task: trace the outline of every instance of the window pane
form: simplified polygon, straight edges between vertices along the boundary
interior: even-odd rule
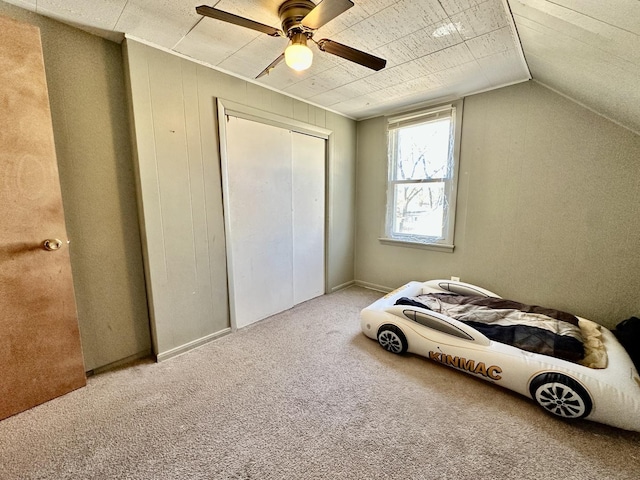
[[[414,244],[432,245],[440,250],[453,251],[453,247],[458,157],[458,145],[460,138],[462,115],[462,100],[446,105],[442,105],[420,111],[414,111],[387,118],[388,136],[388,178],[386,218],[384,235],[387,239]]]
[[[446,208],[445,185],[444,181],[425,184],[407,184],[395,185],[395,215],[393,221],[393,234],[416,235],[441,238],[443,234],[443,227]]]
[[[444,178],[449,176],[449,162],[451,118],[442,119],[395,130],[397,136],[396,143],[396,180],[415,179]]]

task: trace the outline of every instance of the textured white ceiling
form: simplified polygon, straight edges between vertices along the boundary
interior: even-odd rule
[[[372,116],[417,103],[426,102],[446,97],[455,97],[528,79],[529,73],[523,59],[511,17],[502,0],[355,0],[355,6],[320,29],[314,35],[314,39],[328,38],[387,59],[387,68],[377,72],[319,51],[315,51],[313,67],[302,73],[294,72],[282,64],[259,82],[289,94],[357,118]],[[286,41],[206,18],[172,48],[178,52],[248,78],[253,78],[285,49]],[[220,0],[216,8],[277,27],[281,26],[277,13],[280,0]]]
[[[312,68],[298,74],[282,64],[257,82],[285,93],[357,118],[364,118],[422,103],[432,103],[440,99],[457,97],[522,81],[533,78],[634,130],[640,131],[640,42],[640,0],[440,0],[353,0],[356,5],[315,32],[314,39],[328,38],[387,59],[387,68],[376,72],[315,49]],[[120,32],[251,80],[284,50],[288,41],[198,15],[194,7],[205,4],[279,28],[278,7],[285,0],[219,0],[148,0],[4,0],[115,40],[121,37]]]
[[[387,59],[387,68],[377,72],[315,49],[313,66],[308,70],[298,74],[282,64],[258,82],[280,91],[356,118],[368,117],[410,105],[464,95],[525,80],[529,75],[505,0],[353,0],[356,5],[315,32],[314,39],[328,38]],[[6,0],[12,3],[116,40],[115,31],[168,49],[251,80],[284,51],[288,40],[268,36],[251,30],[198,15],[194,8],[202,3],[279,28],[278,8],[283,0],[204,0]]]

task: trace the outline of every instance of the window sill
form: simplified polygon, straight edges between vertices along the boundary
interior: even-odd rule
[[[451,253],[454,251],[454,245],[450,245],[427,243],[415,242],[404,240],[400,240],[383,237],[378,239],[381,243],[387,245],[405,247],[437,251]]]

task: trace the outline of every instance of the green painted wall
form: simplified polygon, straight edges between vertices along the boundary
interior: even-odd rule
[[[384,226],[387,169],[385,119],[381,117],[358,123],[356,280],[392,289],[406,281],[459,276],[463,280],[483,286],[507,298],[564,309],[612,327],[625,318],[640,313],[640,136],[619,126],[534,82],[529,82],[465,98],[454,253],[447,253],[384,245],[378,241]]]
[[[227,280],[216,102],[218,98],[249,106],[271,114],[332,130],[327,185],[327,278],[329,291],[354,281],[356,122],[347,118],[225,74],[183,58],[128,39],[125,44],[137,157],[140,173],[140,202],[143,218],[148,286],[153,298],[151,311],[155,351],[163,359],[202,343],[229,326]]]
[[[150,353],[150,341],[137,212],[122,57],[120,45],[0,1],[0,14],[40,27],[65,214],[82,342],[86,369],[91,370],[134,356],[140,356]]]

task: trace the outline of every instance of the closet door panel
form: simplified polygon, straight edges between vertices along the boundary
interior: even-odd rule
[[[325,139],[297,133],[292,133],[293,215],[293,271],[294,305],[324,294],[325,288],[325,147]]]
[[[232,287],[232,302],[235,308],[236,327],[242,327],[293,306],[293,232],[292,207],[291,134],[288,130],[229,116],[226,126],[227,170],[228,188],[227,194],[230,260]]]

